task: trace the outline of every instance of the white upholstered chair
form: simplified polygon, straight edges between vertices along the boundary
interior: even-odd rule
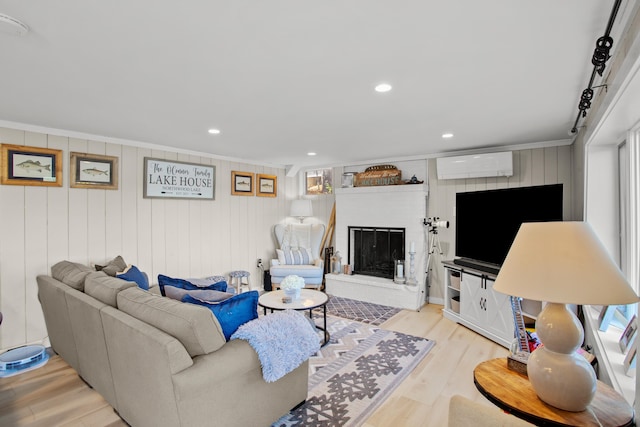
[[[277,224],[273,229],[278,247],[276,259],[272,259],[270,269],[271,281],[274,288],[278,288],[281,281],[288,275],[296,275],[302,277],[305,281],[305,287],[321,289],[324,272],[324,265],[320,248],[326,227],[322,224]]]

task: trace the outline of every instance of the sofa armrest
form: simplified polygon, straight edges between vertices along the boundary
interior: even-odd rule
[[[206,395],[212,388],[216,388],[228,381],[236,381],[249,372],[257,373],[262,377],[262,368],[256,352],[245,340],[234,339],[228,342],[217,351],[193,358],[193,365],[186,369],[174,375],[174,381],[179,390],[184,385],[185,398],[189,394],[196,396],[202,394]]]
[[[270,425],[292,408],[306,399],[308,386],[308,360],[276,382],[268,383],[264,381],[261,367],[257,354],[246,340],[231,340],[215,352],[196,357],[192,366],[178,373],[173,375],[174,392],[177,397],[178,410],[181,415],[181,425],[223,425],[231,427],[256,426]],[[258,406],[244,407],[242,402],[258,402]]]
[[[280,263],[278,259],[271,259],[271,266],[276,266],[280,265]]]
[[[319,258],[314,261],[314,265],[318,267],[324,268],[324,260],[321,258]]]

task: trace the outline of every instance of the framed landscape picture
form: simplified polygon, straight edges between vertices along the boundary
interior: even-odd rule
[[[86,188],[118,190],[118,157],[84,153],[70,152],[70,187],[75,188]]]
[[[44,148],[2,144],[0,147],[0,183],[6,185],[41,186],[62,186],[62,150]]]
[[[277,176],[273,175],[257,174],[257,196],[266,197],[277,197]]]
[[[254,192],[254,174],[249,172],[232,171],[232,184],[231,193],[232,195],[247,196],[253,196]]]

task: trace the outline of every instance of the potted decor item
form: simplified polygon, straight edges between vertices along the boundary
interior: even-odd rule
[[[291,297],[294,301],[299,299],[300,297],[301,290],[305,285],[304,279],[302,277],[295,275],[288,275],[282,280],[280,284],[280,288],[284,291],[286,295]]]

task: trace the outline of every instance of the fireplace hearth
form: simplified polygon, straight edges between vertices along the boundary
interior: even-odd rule
[[[405,247],[405,228],[348,226],[348,256],[349,262],[353,267],[353,273],[363,275],[393,279],[395,260],[404,259]]]

